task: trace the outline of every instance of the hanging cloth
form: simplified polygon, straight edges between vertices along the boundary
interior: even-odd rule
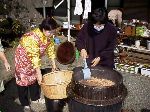
[[[88,12],[91,12],[91,0],[85,0],[85,8],[84,12],[83,19],[87,19],[88,17]]]
[[[74,12],[74,15],[81,15],[83,11],[82,4],[81,0],[76,0],[76,4]]]

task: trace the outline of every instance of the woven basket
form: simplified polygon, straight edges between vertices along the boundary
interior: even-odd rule
[[[67,98],[67,90],[66,90],[68,86],[71,81],[72,77],[72,73],[74,72],[71,71],[64,70],[62,71],[57,71],[48,73],[43,76],[43,79],[41,85],[42,90],[45,96],[46,97],[50,99],[62,99]]]

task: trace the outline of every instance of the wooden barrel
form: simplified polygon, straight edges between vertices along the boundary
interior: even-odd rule
[[[69,104],[69,111],[72,112],[86,112],[90,110],[90,112],[101,112],[99,111],[108,112],[120,112],[122,105],[123,102],[127,94],[127,90],[124,85],[123,82],[123,78],[121,74],[117,72],[117,71],[102,67],[95,67],[91,68],[92,77],[96,77],[98,79],[106,79],[111,81],[114,82],[114,85],[110,86],[96,86],[86,84],[86,80],[85,83],[81,83],[81,79],[82,81],[84,77],[83,78],[82,68],[80,67],[74,69],[73,78],[73,79],[70,91],[69,92],[71,99],[70,103]],[[76,107],[80,107],[81,108],[76,108]]]

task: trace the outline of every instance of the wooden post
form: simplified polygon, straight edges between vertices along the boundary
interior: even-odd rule
[[[68,40],[70,43],[70,0],[67,0],[67,9],[68,21]]]
[[[107,10],[107,0],[105,0],[105,6]]]
[[[45,0],[43,0],[43,17],[46,18],[46,8],[45,8],[47,1]]]

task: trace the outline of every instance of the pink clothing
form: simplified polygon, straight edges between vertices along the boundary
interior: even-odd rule
[[[27,52],[26,48],[25,48],[21,45],[19,45],[16,50],[15,55],[15,68],[16,66],[15,70],[16,74],[15,73],[16,82],[18,85],[23,86],[27,86],[32,84],[35,83],[37,77],[36,75],[36,71],[31,60],[32,60],[32,56],[31,58],[30,56]],[[25,34],[30,36],[27,38],[33,38],[38,44],[40,50],[39,54],[40,52],[40,58],[43,54],[44,56],[44,53],[46,49],[50,43],[51,42],[44,43],[41,41],[39,35],[37,35],[32,32]]]

